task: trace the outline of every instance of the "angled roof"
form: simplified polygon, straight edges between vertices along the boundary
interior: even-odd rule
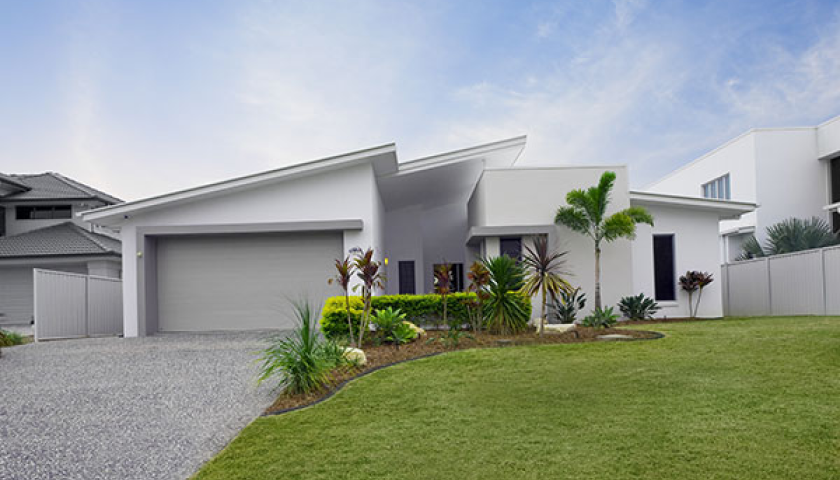
[[[685,209],[701,210],[718,214],[719,218],[724,219],[732,219],[740,217],[740,215],[754,211],[759,206],[755,203],[729,200],[713,199],[666,194],[662,194],[643,191],[630,191],[630,201],[632,205],[665,206],[679,207]]]
[[[47,172],[39,174],[28,174],[6,175],[0,174],[0,182],[8,184],[18,190],[3,197],[9,200],[86,200],[90,199],[102,201],[109,204],[119,203],[121,200],[89,186],[54,172]]]
[[[62,256],[83,255],[87,256],[96,255],[121,255],[121,242],[113,238],[100,234],[88,231],[72,222],[67,222],[15,235],[0,238],[0,259],[26,257]]]

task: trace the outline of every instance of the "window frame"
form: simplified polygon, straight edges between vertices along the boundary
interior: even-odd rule
[[[731,200],[731,178],[730,173],[726,173],[707,182],[701,185],[701,193],[703,198],[719,200]]]
[[[510,257],[518,261],[522,261],[523,243],[523,236],[508,236],[504,237],[499,237],[499,255],[506,255],[507,253],[503,247],[504,242],[518,242],[518,255],[514,257]]]
[[[416,265],[414,260],[402,260],[398,262],[398,293],[401,295],[416,295]],[[403,285],[403,266],[410,266],[411,272],[410,278],[411,284],[409,290],[408,285]]]
[[[653,272],[653,293],[654,299],[658,302],[678,302],[677,275],[676,237],[675,233],[658,233],[652,235]],[[670,295],[671,299],[660,296],[659,285],[657,278],[657,257],[658,259],[656,238],[670,238],[671,246],[671,270]]]
[[[19,205],[15,206],[15,220],[25,221],[36,220],[71,220],[73,215],[72,210],[72,205],[68,204],[47,204],[45,205]],[[38,216],[38,213],[44,214],[48,212],[48,215]]]

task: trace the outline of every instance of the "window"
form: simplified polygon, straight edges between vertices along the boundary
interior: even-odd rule
[[[726,174],[702,185],[703,198],[731,200],[730,174]]]
[[[71,205],[40,205],[38,206],[20,206],[16,207],[16,220],[38,220],[61,219],[70,219],[72,216]]]
[[[416,293],[415,276],[415,261],[398,261],[399,294],[408,294],[412,295]]]
[[[502,237],[500,240],[500,255],[507,255],[512,258],[519,260],[521,260],[522,252],[522,237]]]
[[[460,292],[464,290],[464,286],[463,263],[451,263],[450,266],[451,292]],[[433,268],[437,268],[440,264],[434,264]],[[434,270],[433,274],[432,278],[434,278]]]
[[[676,287],[674,237],[673,233],[665,235],[653,235],[653,251],[655,295],[655,300],[660,301],[672,301],[676,300]]]
[[[5,207],[0,206],[0,237],[6,236],[5,235],[5,228],[6,224],[5,213],[6,212]]]
[[[830,204],[840,203],[840,157],[831,160],[830,167],[831,198]],[[834,232],[836,233],[840,232],[840,215],[835,210],[832,214],[832,227]]]

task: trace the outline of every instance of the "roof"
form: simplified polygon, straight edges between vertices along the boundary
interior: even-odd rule
[[[121,203],[121,200],[77,181],[54,172],[48,172],[37,174],[22,174],[8,175],[0,174],[0,182],[8,184],[18,190],[3,197],[4,199],[15,200],[99,200],[109,204]]]
[[[738,218],[739,216],[753,211],[759,206],[755,203],[726,200],[712,199],[646,192],[636,191],[630,191],[630,200],[632,205],[666,206],[705,211],[718,214],[719,218],[724,219]]]
[[[0,259],[23,257],[61,256],[84,255],[121,255],[121,241],[101,234],[88,231],[76,224],[71,222],[63,223],[10,236],[0,238]]]

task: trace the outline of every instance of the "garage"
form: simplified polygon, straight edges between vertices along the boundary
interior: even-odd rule
[[[217,235],[182,235],[156,238],[157,314],[158,330],[162,332],[182,332],[236,330],[285,329],[295,326],[290,313],[289,300],[306,298],[320,308],[325,298],[338,293],[336,287],[327,285],[328,278],[333,274],[335,258],[342,256],[342,233],[333,231],[297,233],[256,233]]]

